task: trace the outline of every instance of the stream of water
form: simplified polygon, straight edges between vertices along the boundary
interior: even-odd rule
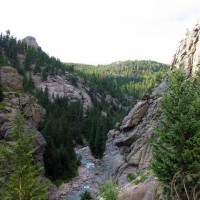
[[[80,148],[76,148],[75,150],[77,155],[82,157],[81,158],[81,165],[80,165],[78,170],[79,176],[77,177],[69,183],[63,185],[62,187],[67,191],[65,196],[59,199],[62,200],[80,200],[80,196],[83,192],[87,190],[94,196],[98,195],[99,190],[99,186],[101,183],[101,178],[100,178],[102,173],[101,168],[101,161],[94,158],[91,154],[88,146],[86,147]]]

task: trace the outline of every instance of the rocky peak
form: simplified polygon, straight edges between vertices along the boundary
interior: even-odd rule
[[[196,24],[192,31],[186,35],[186,38],[180,41],[180,44],[177,51],[174,56],[173,59],[171,66],[171,69],[178,68],[182,67],[186,72],[189,75],[194,75],[196,71],[200,70],[199,69],[200,63],[200,38],[199,40],[200,34],[200,25],[198,24]]]
[[[35,48],[39,48],[39,46],[37,42],[36,43],[36,38],[35,38],[31,36],[26,36],[28,37],[24,38],[24,41],[28,44],[26,45],[31,46]]]

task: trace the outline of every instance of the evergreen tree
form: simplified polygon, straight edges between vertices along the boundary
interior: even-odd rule
[[[18,112],[13,122],[12,136],[14,141],[9,143],[2,140],[0,145],[2,145],[0,153],[0,195],[1,199],[10,200],[46,200],[48,195],[47,190],[50,185],[46,181],[42,180],[40,175],[42,170],[41,164],[35,162],[33,158],[33,154],[36,150],[33,146],[35,140],[32,134],[28,133],[25,125],[24,124],[24,120],[22,115]]]
[[[157,139],[153,141],[153,148],[154,146],[152,168],[158,178],[165,184],[168,195],[168,199],[173,199],[174,195],[178,199],[194,199],[196,193],[195,188],[197,189],[197,185],[200,178],[200,108],[200,93],[199,89],[200,85],[200,79],[198,76],[195,78],[187,78],[184,72],[180,70],[173,72],[168,82],[169,92],[164,95],[162,106],[162,113],[163,115],[160,121],[160,125],[156,130]]]

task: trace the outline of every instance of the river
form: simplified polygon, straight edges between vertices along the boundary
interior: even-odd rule
[[[90,150],[88,146],[84,147],[75,149],[77,156],[81,156],[81,164],[78,169],[78,172],[79,176],[75,177],[71,182],[63,184],[59,187],[59,190],[61,195],[59,199],[62,200],[80,200],[80,196],[83,192],[87,190],[95,197],[99,192],[99,188],[102,182],[101,178],[102,176],[101,161],[97,159],[96,159],[91,155]]]

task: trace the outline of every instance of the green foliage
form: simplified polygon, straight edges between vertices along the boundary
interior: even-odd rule
[[[131,181],[133,182],[131,183],[137,184],[135,185],[142,183],[146,180],[147,180],[147,179],[151,174],[151,172],[149,171],[145,171],[143,172],[131,173],[127,174],[127,178]]]
[[[81,200],[92,200],[92,197],[89,191],[86,190],[85,192],[81,194]]]
[[[77,87],[77,78],[73,75],[68,75],[66,78],[68,79],[70,83],[76,87]]]
[[[117,182],[113,180],[110,180],[110,181],[101,187],[101,193],[100,197],[101,196],[107,200],[118,200],[119,192],[119,188]]]
[[[58,97],[54,98],[54,102],[49,101],[49,97],[48,88],[46,87],[44,91],[42,90],[35,90],[35,96],[38,97],[39,102],[46,110],[46,117],[42,127],[40,127],[40,130],[44,136],[47,142],[46,150],[44,155],[45,169],[45,173],[51,180],[56,181],[56,179],[68,180],[74,177],[77,173],[77,168],[79,163],[79,159],[77,158],[73,148],[74,148],[74,141],[79,142],[80,134],[81,134],[82,120],[83,115],[82,110],[82,105],[78,102],[70,103],[66,97]]]
[[[46,200],[48,195],[47,190],[50,185],[45,181],[41,181],[41,177],[40,175],[42,170],[43,170],[40,164],[34,162],[33,155],[36,150],[33,146],[35,140],[32,134],[28,132],[24,124],[24,120],[22,115],[18,111],[18,113],[13,121],[12,137],[15,142],[6,142],[2,140],[0,144],[1,145],[0,158],[0,178],[1,176],[0,183],[1,181],[0,188],[0,195],[1,199],[20,200],[27,200],[31,199],[34,200],[38,199],[42,200]]]
[[[197,185],[200,178],[200,108],[200,80],[199,76],[195,77],[187,77],[183,71],[179,70],[173,72],[168,81],[169,93],[165,94],[162,103],[162,116],[160,120],[160,126],[156,130],[156,134],[157,138],[152,142],[154,148],[152,168],[157,177],[166,185],[166,189],[168,192],[168,199],[170,199],[174,196],[179,199],[186,199],[189,197],[193,199],[193,195],[195,195],[195,188]]]
[[[136,175],[132,173],[128,173],[127,175],[127,179],[131,181],[135,180],[137,176]]]
[[[24,74],[23,83],[23,87],[25,91],[33,91],[35,88],[35,84],[31,75],[32,74],[29,74],[28,78],[26,74]]]
[[[147,171],[143,171],[145,172],[140,172],[136,174],[136,177],[132,182],[137,185],[138,184],[142,183],[146,180],[148,179],[148,178],[151,174],[151,172]]]

